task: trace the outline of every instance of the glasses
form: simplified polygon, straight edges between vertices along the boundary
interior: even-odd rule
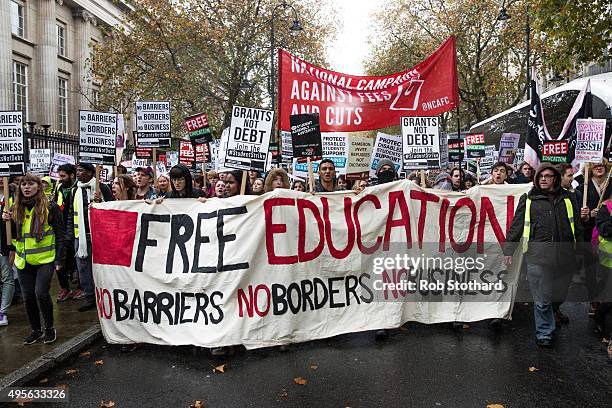
[[[539,175],[538,179],[546,179],[551,180],[549,179],[554,179],[555,176],[554,175],[542,174],[544,175]]]

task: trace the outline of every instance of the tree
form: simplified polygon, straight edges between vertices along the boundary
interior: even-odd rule
[[[524,27],[520,23],[521,16],[517,15],[506,25],[497,20],[500,2],[492,0],[401,0],[387,3],[379,13],[378,19],[382,22],[374,44],[374,51],[367,67],[369,73],[379,75],[404,69],[415,65],[427,57],[447,38],[453,34],[456,38],[461,122],[464,126],[484,119],[519,102],[526,92],[525,67],[526,56]],[[455,130],[454,112],[442,117],[442,123],[450,130]]]
[[[536,32],[541,33],[543,41],[547,49],[558,51],[563,50],[562,52],[548,52],[543,60],[546,67],[557,73],[571,72],[575,71],[577,65],[592,62],[602,63],[612,58],[610,54],[612,42],[612,5],[609,0],[540,0],[532,4],[530,13]]]
[[[267,78],[269,74],[270,16],[278,1],[268,0],[248,1],[232,0],[136,0],[131,2],[134,10],[125,16],[124,26],[108,28],[106,41],[96,45],[90,62],[93,75],[101,85],[98,109],[115,111],[129,115],[136,100],[170,100],[172,109],[173,136],[181,135],[183,118],[199,112],[206,112],[214,134],[218,135],[223,128],[229,126],[232,106],[236,104],[265,107],[270,99],[267,93]],[[314,7],[314,0],[308,0],[295,5],[303,28],[298,37],[291,36],[288,29],[294,18],[289,9],[276,8],[280,16],[275,25],[277,45],[286,47],[294,53],[314,61],[324,62],[324,43],[334,33],[332,24],[326,20],[325,7]],[[248,90],[240,90],[241,83],[246,75],[254,87]]]

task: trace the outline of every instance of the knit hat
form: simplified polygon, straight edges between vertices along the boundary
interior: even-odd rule
[[[378,175],[379,172],[382,167],[386,165],[389,165],[393,170],[395,173],[395,166],[393,162],[389,159],[382,159],[378,161],[376,168],[376,174]]]

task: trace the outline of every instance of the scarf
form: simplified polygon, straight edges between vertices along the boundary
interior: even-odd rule
[[[78,220],[78,229],[79,231],[77,257],[82,259],[88,257],[87,239],[85,225],[85,215],[84,211],[85,209],[83,199],[83,190],[85,187],[87,194],[87,203],[90,203],[95,193],[96,183],[96,179],[94,176],[88,183],[77,182],[76,198],[77,202]]]

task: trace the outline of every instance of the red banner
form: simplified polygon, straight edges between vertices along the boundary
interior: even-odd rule
[[[400,124],[400,116],[435,116],[455,108],[458,102],[458,86],[457,81],[455,37],[449,37],[436,51],[425,60],[409,70],[385,76],[353,76],[335,72],[313,65],[283,50],[279,50],[279,108],[280,130],[290,131],[289,117],[294,114],[319,112],[321,132],[359,131],[379,129]]]

